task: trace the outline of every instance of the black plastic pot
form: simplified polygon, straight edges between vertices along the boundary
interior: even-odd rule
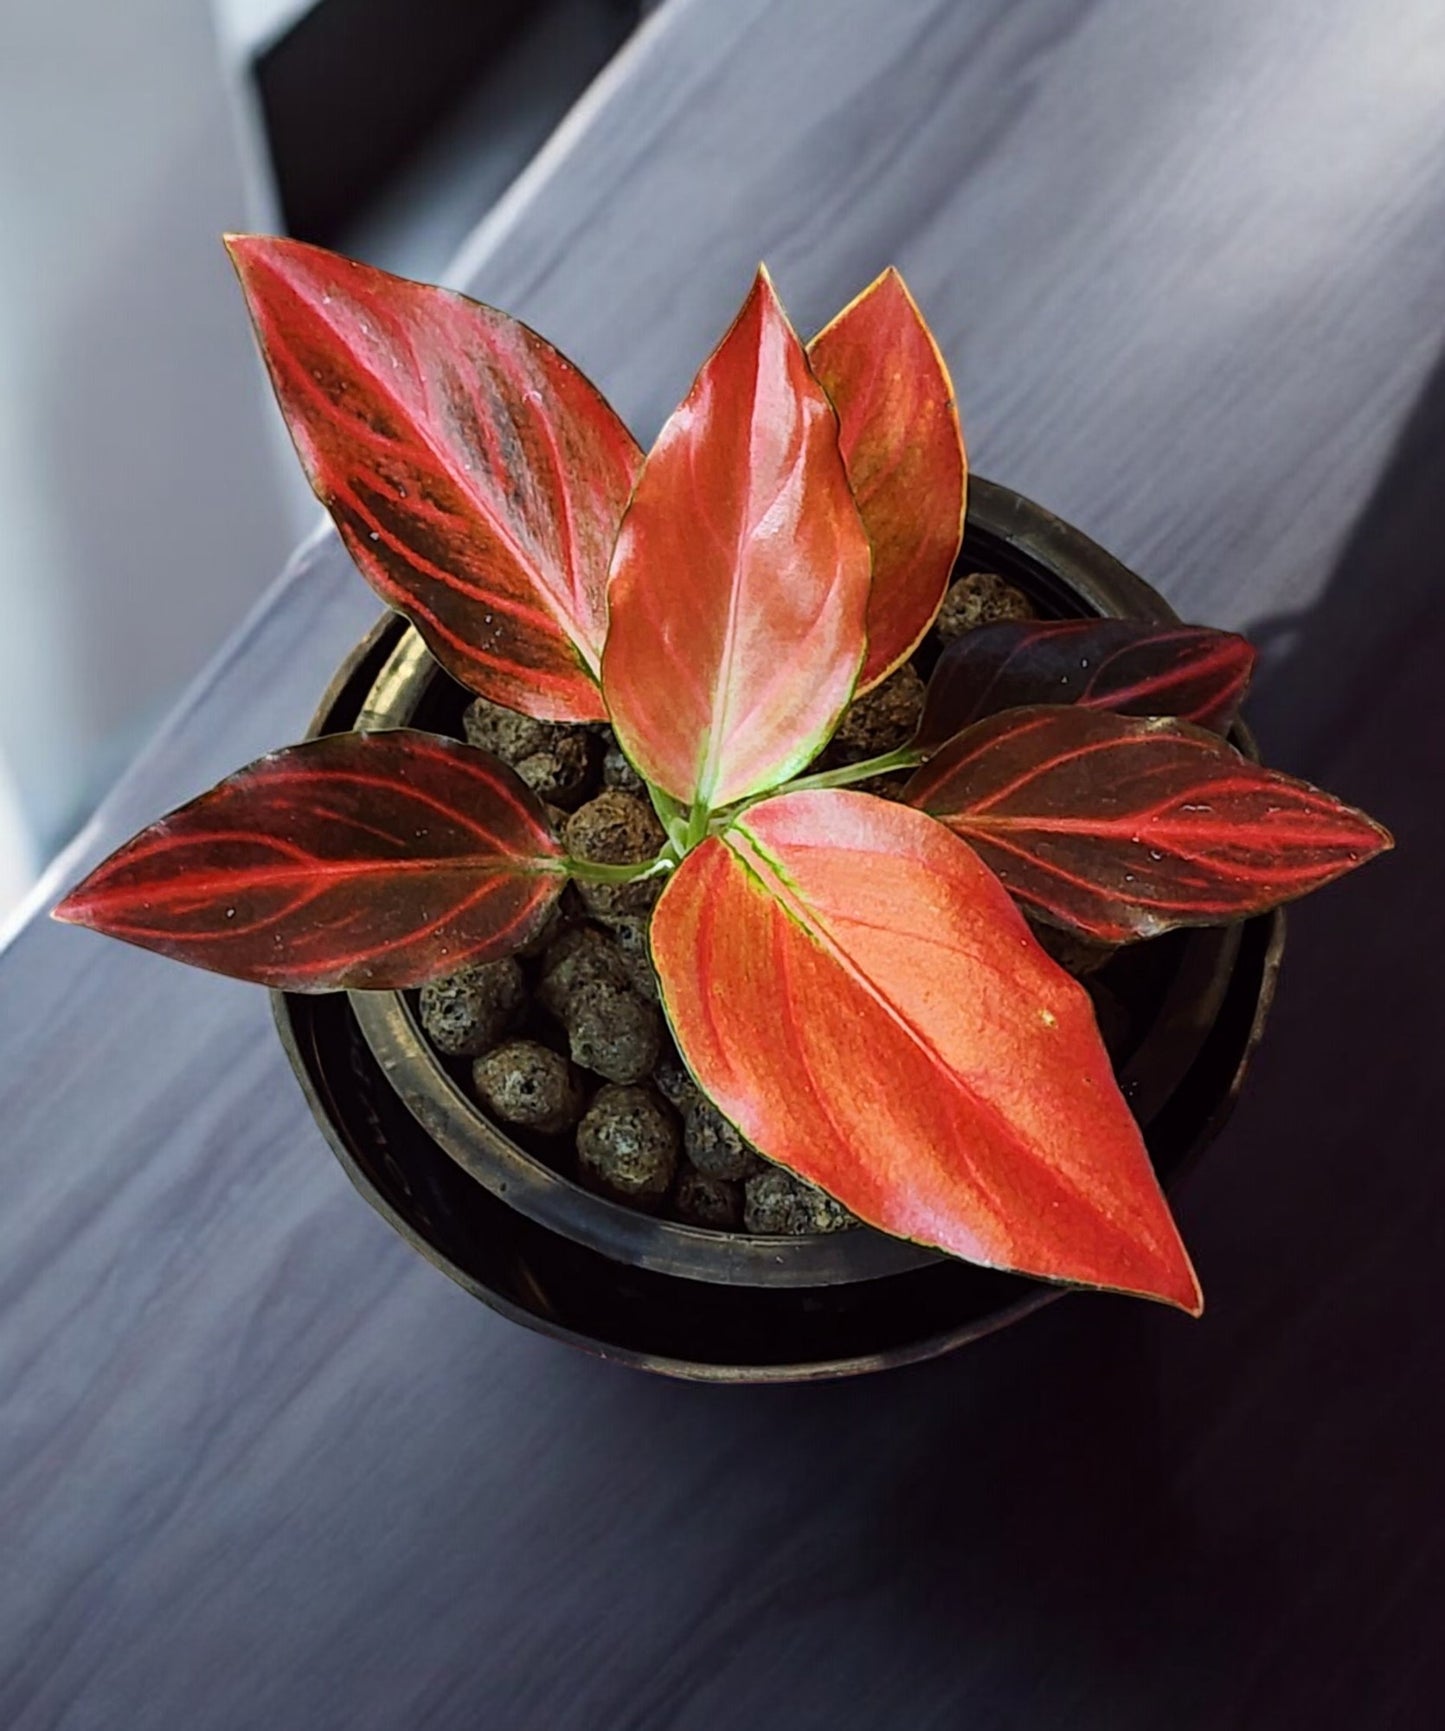
[[[272,997],[284,1045],[329,1141],[358,1189],[407,1239],[467,1290],[517,1320],[611,1357],[670,1374],[729,1381],[799,1380],[851,1374],[936,1355],[1018,1319],[1061,1294],[1060,1289],[967,1265],[869,1230],[791,1239],[708,1231],[653,1218],[598,1197],[492,1126],[423,1038],[408,996],[388,993],[304,997],[277,994]],[[1236,1096],[1268,1010],[1283,944],[1283,918],[1277,913],[1227,928],[1175,933],[1120,953],[1132,995],[1145,994],[1151,1010],[1141,1037],[1117,1061],[1118,1075],[1166,1184],[1215,1136]],[[992,569],[1026,590],[1045,614],[1174,619],[1159,595],[1082,535],[1011,491],[974,479],[960,570]],[[453,732],[465,695],[430,659],[403,621],[390,615],[353,654],[323,701],[312,732],[406,724]],[[1234,742],[1252,755],[1252,741],[1241,727]]]

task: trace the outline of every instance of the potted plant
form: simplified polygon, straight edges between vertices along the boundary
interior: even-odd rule
[[[420,1132],[451,1164],[417,1214],[456,1215],[454,1175],[592,1258],[633,1272],[591,1305],[670,1302],[648,1279],[761,1287],[774,1316],[818,1285],[846,1287],[851,1314],[893,1303],[898,1280],[944,1282],[961,1262],[1059,1286],[1129,1292],[1198,1314],[1203,1301],[1101,1024],[1107,999],[1080,981],[1099,960],[1205,926],[1229,932],[1387,848],[1383,829],[1333,797],[1252,761],[1236,722],[1253,655],[1238,636],[1174,624],[1158,606],[1135,618],[1037,618],[1039,612],[1126,610],[1081,584],[1032,595],[991,572],[954,580],[967,517],[965,455],[946,366],[900,277],[887,271],[805,348],[764,272],[646,457],[596,389],[540,337],[499,311],[286,240],[240,237],[229,242],[279,398],[309,477],[361,571],[399,616],[347,672],[350,714],[333,730],[259,760],[122,846],[59,905],[58,916],[287,994],[341,994],[385,1080],[368,1113]],[[993,493],[995,520],[1024,507]]]

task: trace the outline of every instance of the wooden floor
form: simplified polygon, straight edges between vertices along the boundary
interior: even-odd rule
[[[1445,1724],[1444,1066],[1445,846],[1445,0],[1030,0],[669,0],[468,247],[456,277],[554,337],[650,436],[766,257],[801,326],[814,328],[887,261],[901,264],[953,363],[976,466],[1069,516],[1158,584],[1189,617],[1257,630],[1269,653],[1254,716],[1272,761],[1356,799],[1397,829],[1398,852],[1298,912],[1272,1031],[1238,1115],[1183,1197],[1180,1214],[1210,1301],[1200,1324],[1119,1299],[1076,1299],[955,1358],[877,1380],[800,1389],[714,1390],[659,1382],[579,1356],[491,1316],[403,1247],[351,1192],[311,1124],[271,1032],[264,995],[35,919],[0,960],[0,1724],[7,1731],[874,1731],[1285,1731]],[[330,539],[307,549],[116,793],[62,871],[67,882],[129,829],[295,733],[375,605]]]

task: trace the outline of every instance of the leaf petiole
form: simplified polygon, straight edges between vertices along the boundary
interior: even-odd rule
[[[769,798],[781,793],[843,787],[883,774],[913,769],[923,762],[927,754],[916,746],[910,745],[873,758],[795,779],[758,797]],[[759,803],[754,798],[747,805]]]
[[[568,875],[583,881],[605,884],[624,884],[659,875],[672,870],[677,862],[670,854],[664,853],[649,861],[620,864],[611,864],[569,857],[565,862],[565,869]]]

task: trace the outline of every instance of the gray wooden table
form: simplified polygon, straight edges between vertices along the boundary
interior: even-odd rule
[[[1254,716],[1274,760],[1359,800],[1398,830],[1399,852],[1298,913],[1273,1029],[1242,1107],[1180,1204],[1211,1304],[1201,1324],[1116,1299],[1076,1300],[952,1360],[858,1384],[742,1392],[666,1384],[588,1360],[492,1317],[403,1247],[346,1186],[282,1062],[262,995],[33,918],[0,961],[0,1546],[0,1722],[8,1731],[485,1728],[492,1731],[948,1727],[1118,1731],[1445,1724],[1445,1388],[1438,1345],[1445,1262],[1442,707],[1445,445],[1445,0],[1031,0],[670,0],[467,250],[457,278],[551,334],[650,436],[766,256],[803,327],[813,327],[889,259],[903,266],[954,364],[976,465],[1068,515],[1153,579],[1189,617],[1259,630],[1270,654]],[[329,539],[305,549],[65,860],[53,890],[140,823],[296,730],[374,604]]]

